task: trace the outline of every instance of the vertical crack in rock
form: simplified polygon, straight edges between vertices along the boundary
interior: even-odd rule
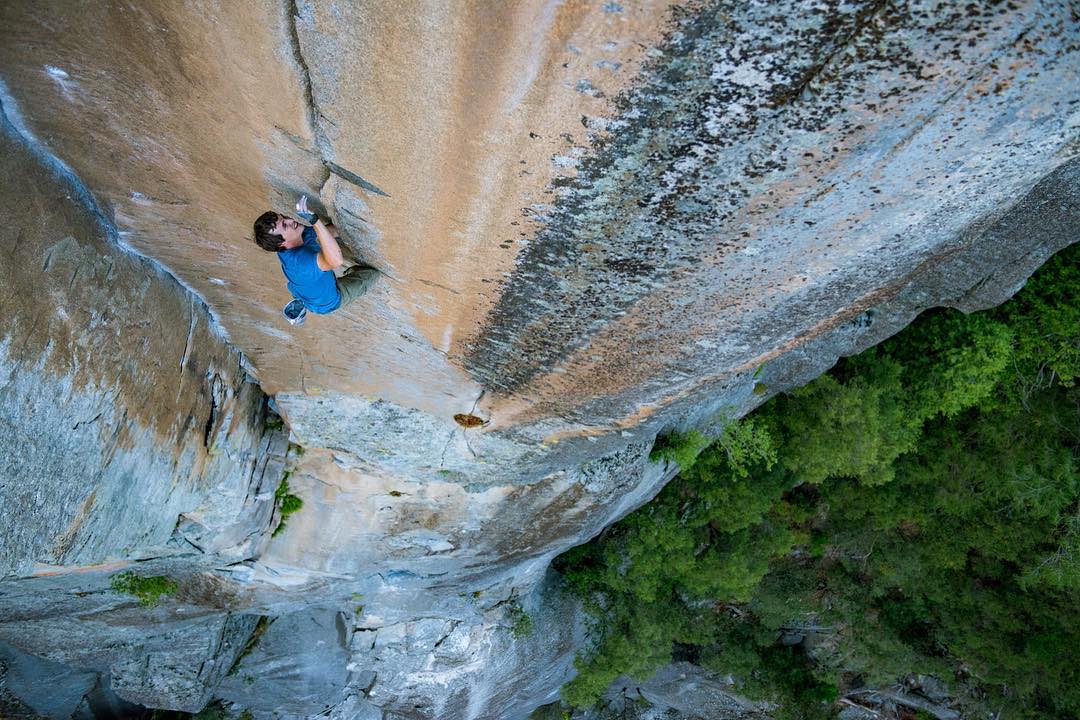
[[[391,196],[376,185],[355,172],[343,167],[335,161],[336,157],[332,144],[323,125],[323,121],[335,125],[322,111],[316,98],[309,65],[303,53],[298,25],[303,16],[296,0],[286,0],[287,23],[291,55],[299,68],[303,90],[303,96],[308,112],[308,118],[315,140],[315,150],[323,166],[323,174],[318,186],[320,193],[333,174],[364,190],[383,197]]]
[[[224,402],[224,385],[219,374],[213,372],[212,377],[209,384],[210,388],[209,396],[210,406],[207,419],[204,428],[203,444],[207,449],[211,449],[213,445],[214,432],[219,410]]]
[[[309,68],[302,52],[297,24],[300,17],[300,12],[296,0],[286,0],[285,7],[291,54],[300,71],[304,101],[307,107],[309,120],[315,139],[316,145],[325,166],[328,158],[332,158],[332,148],[319,120],[321,116],[315,97]],[[326,168],[327,177],[322,180],[324,184],[330,171]]]
[[[333,173],[363,187],[385,195],[382,191],[355,174],[345,170],[333,162],[334,156],[333,148],[321,122],[325,117],[319,108],[316,98],[308,64],[303,54],[299,33],[298,23],[302,17],[296,0],[286,0],[285,6],[291,53],[299,69],[303,88],[303,98],[308,110],[308,117],[315,140],[315,149],[323,166],[323,173],[319,183],[320,194]]]
[[[180,361],[176,400],[179,403],[181,396],[186,368],[190,353],[192,342],[197,321],[197,313],[194,304],[194,299],[189,296],[189,309],[190,317],[189,330],[186,341],[184,350]]]
[[[432,647],[432,651],[437,649],[453,634],[456,629],[462,622],[462,621],[454,619],[449,621],[449,627],[435,642]]]

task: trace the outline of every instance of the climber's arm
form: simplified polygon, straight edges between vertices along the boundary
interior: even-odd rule
[[[317,263],[319,268],[324,271],[333,270],[341,266],[344,262],[341,250],[333,233],[322,220],[318,220],[313,224],[321,250],[317,257]]]
[[[308,206],[308,198],[302,195],[296,205],[297,214],[311,225],[315,231],[320,250],[317,256],[317,266],[323,271],[333,270],[341,266],[344,262],[342,254],[334,233],[330,231],[328,225],[321,220],[315,212],[310,210]]]

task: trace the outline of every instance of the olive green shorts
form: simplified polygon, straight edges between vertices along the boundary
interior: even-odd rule
[[[353,265],[346,270],[341,277],[336,278],[336,282],[341,298],[339,308],[347,306],[369,290],[374,284],[380,274],[377,269],[362,265]]]

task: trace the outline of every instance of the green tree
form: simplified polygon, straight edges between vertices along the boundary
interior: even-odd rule
[[[643,677],[672,657],[673,648],[718,671],[735,673],[749,696],[778,698],[790,718],[827,715],[835,695],[859,684],[889,684],[910,673],[931,674],[969,688],[969,695],[1013,718],[1080,716],[1080,672],[1072,657],[1080,636],[1080,396],[1080,245],[1053,258],[1016,297],[997,309],[967,316],[952,310],[931,311],[883,345],[844,361],[806,387],[773,399],[748,418],[729,424],[712,444],[699,432],[676,434],[659,442],[654,457],[678,461],[682,472],[649,504],[589,544],[564,555],[558,562],[569,588],[583,598],[595,619],[594,648],[577,659],[578,677],[563,689],[566,701],[588,706],[619,673]]]

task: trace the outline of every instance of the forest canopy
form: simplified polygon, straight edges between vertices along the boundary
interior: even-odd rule
[[[862,704],[868,692],[928,676],[948,685],[951,706],[1013,718],[1080,717],[1080,622],[1080,387],[1080,245],[1073,245],[1046,263],[1011,300],[997,308],[967,315],[953,310],[930,310],[890,340],[848,359],[806,386],[774,398],[746,417],[726,424],[718,439],[691,432],[660,437],[653,459],[678,461],[681,472],[654,500],[590,543],[565,553],[557,562],[568,588],[582,598],[594,619],[592,650],[577,659],[578,676],[562,689],[566,703],[590,706],[617,675],[643,678],[676,656],[736,678],[740,694],[780,703],[779,718],[831,717],[842,705]]]

